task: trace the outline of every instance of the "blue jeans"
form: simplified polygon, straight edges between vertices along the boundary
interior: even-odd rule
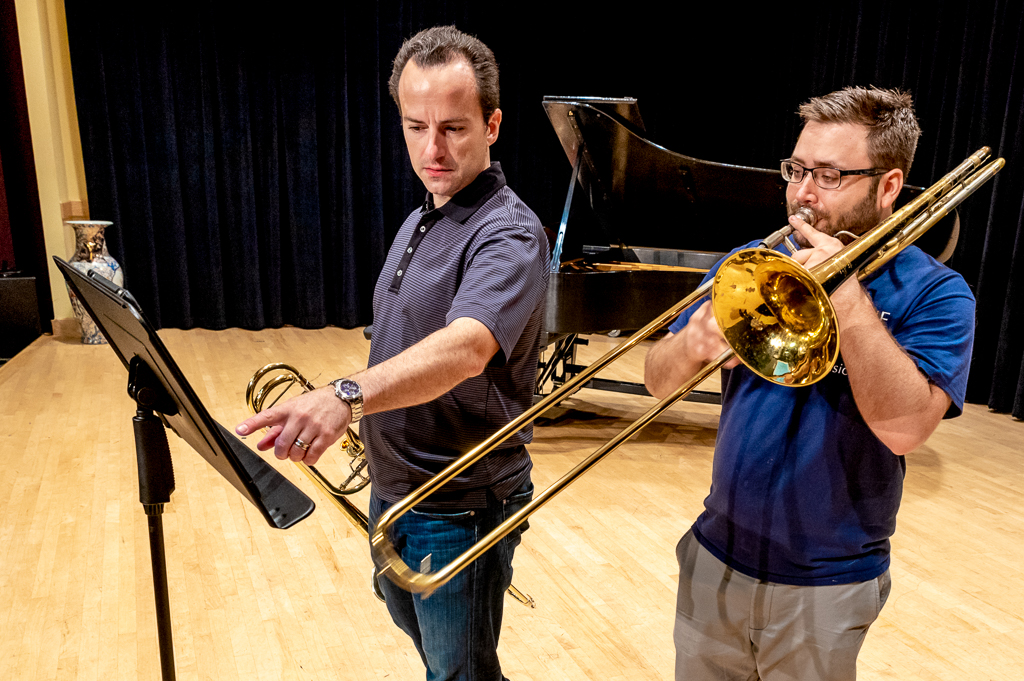
[[[427,681],[504,681],[497,655],[505,592],[512,581],[512,557],[528,524],[524,524],[501,540],[481,557],[426,599],[404,591],[385,578],[379,580],[393,621],[411,637],[424,663]],[[391,529],[391,538],[405,563],[418,571],[431,571],[422,565],[427,555],[433,570],[439,569],[460,555],[488,532],[532,500],[533,485],[528,481],[505,500],[491,499],[485,509],[430,511],[412,510],[401,517]],[[368,525],[373,528],[381,514],[391,505],[371,493]]]

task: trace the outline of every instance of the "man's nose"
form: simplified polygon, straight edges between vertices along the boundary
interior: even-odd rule
[[[800,182],[794,183],[790,183],[794,199],[801,204],[816,204],[818,187],[814,182],[810,172],[805,172]]]
[[[446,139],[443,130],[432,130],[429,134],[426,152],[428,158],[436,160],[442,158],[446,155]]]

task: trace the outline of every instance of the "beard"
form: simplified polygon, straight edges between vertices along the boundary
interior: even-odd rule
[[[817,218],[815,227],[818,231],[837,238],[840,232],[848,232],[859,236],[884,220],[882,214],[875,204],[875,192],[869,192],[862,201],[843,214],[835,215],[830,212],[818,210],[814,211]],[[787,202],[787,215],[793,215],[801,206],[798,202]],[[800,233],[794,232],[794,237],[801,248],[809,245]],[[844,243],[850,242],[848,236]]]

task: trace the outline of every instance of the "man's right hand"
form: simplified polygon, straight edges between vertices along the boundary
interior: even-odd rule
[[[678,334],[669,334],[658,342],[649,352],[645,364],[645,384],[650,393],[660,399],[668,395],[693,376],[707,364],[715,360],[729,348],[715,319],[710,301],[707,301],[693,314],[685,327]],[[723,368],[732,369],[740,363],[739,358],[732,358]]]
[[[237,427],[236,432],[241,435],[247,435],[267,427],[267,432],[257,445],[257,450],[264,451],[273,447],[277,458],[281,460],[290,459],[294,461],[314,465],[327,448],[344,435],[351,419],[351,409],[348,404],[338,399],[332,386],[327,386],[303,394],[251,417]],[[303,448],[298,444],[306,444],[309,448]]]
[[[717,323],[711,305],[711,301],[705,301],[691,317],[686,327],[679,334],[686,334],[686,350],[691,361],[698,362],[703,366],[715,360],[724,352],[730,349]],[[724,368],[732,368],[738,365],[739,360],[735,358],[726,364]]]

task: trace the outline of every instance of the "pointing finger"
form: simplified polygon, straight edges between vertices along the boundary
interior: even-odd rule
[[[236,428],[236,432],[240,435],[246,435],[256,431],[262,428],[266,428],[273,425],[279,421],[276,417],[276,412],[272,409],[258,413],[240,424]]]

